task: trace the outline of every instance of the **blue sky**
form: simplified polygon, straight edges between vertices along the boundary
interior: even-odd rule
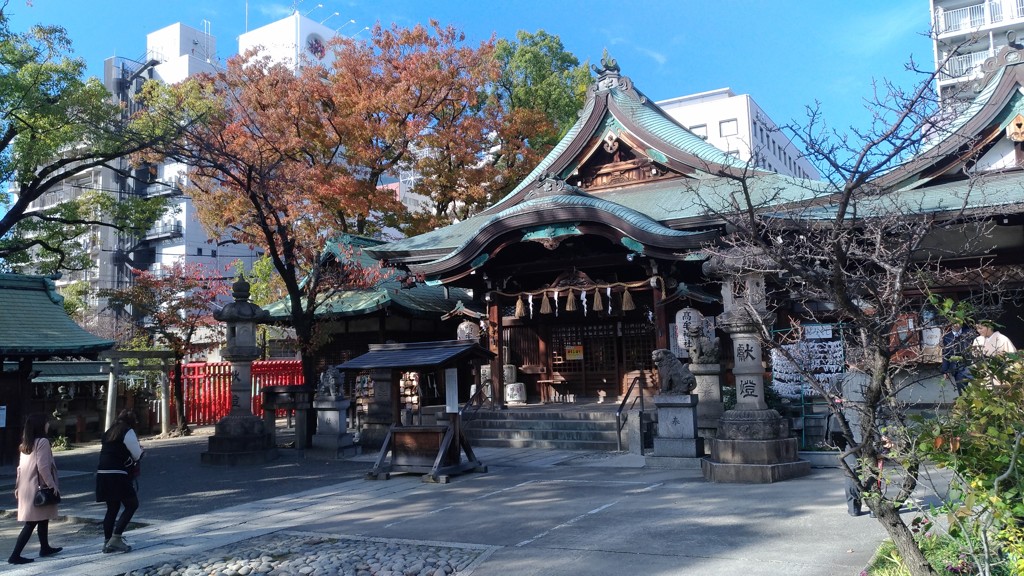
[[[606,48],[642,92],[655,101],[725,87],[750,95],[778,124],[803,120],[805,106],[820,100],[825,120],[833,127],[866,126],[871,117],[864,109],[864,99],[872,95],[872,80],[888,79],[907,86],[921,79],[904,68],[911,57],[925,68],[932,66],[932,44],[927,37],[930,4],[925,0],[860,0],[853,2],[826,0],[649,0],[645,2],[558,0],[450,1],[412,0],[304,0],[298,3],[251,0],[30,0],[10,0],[7,10],[16,31],[35,23],[56,24],[67,28],[77,54],[86,60],[91,75],[101,76],[103,59],[114,55],[139,59],[145,52],[145,34],[177,22],[203,30],[205,19],[217,40],[219,57],[225,59],[237,53],[237,35],[281,18],[297,9],[350,35],[377,22],[409,26],[432,19],[459,27],[474,44],[491,36],[514,37],[517,30],[544,30],[561,38],[567,49],[581,60],[596,64]]]

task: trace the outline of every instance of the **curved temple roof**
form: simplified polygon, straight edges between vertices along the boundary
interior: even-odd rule
[[[544,226],[570,227],[586,225],[589,234],[598,234],[643,252],[679,255],[717,238],[719,221],[708,216],[718,207],[731,207],[737,179],[756,171],[760,196],[782,204],[822,196],[823,190],[815,184],[752,169],[744,162],[712,146],[676,122],[633,86],[629,78],[620,75],[614,62],[606,57],[578,120],[557,145],[513,191],[478,215],[432,232],[367,249],[371,256],[433,279],[465,273],[487,261],[492,244],[504,235],[521,233],[524,239],[535,239],[536,234],[573,232],[537,230]],[[574,184],[586,170],[599,171],[604,165],[647,170],[634,180],[584,190]],[[630,161],[620,161],[615,151],[629,150]]]
[[[63,297],[57,293],[53,280],[47,277],[12,274],[0,274],[0,349],[0,358],[46,358],[56,356],[89,356],[113,348],[114,341],[101,338],[84,330],[68,316],[63,306]]]

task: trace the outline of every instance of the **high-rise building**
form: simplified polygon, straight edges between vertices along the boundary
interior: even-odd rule
[[[260,55],[270,56],[271,61],[285,63],[297,69],[306,61],[330,63],[332,56],[327,46],[328,41],[334,37],[337,32],[333,29],[296,11],[289,16],[239,35],[238,53],[244,55],[251,49],[258,48]]]
[[[173,162],[131,167],[127,159],[121,159],[112,167],[95,167],[81,172],[40,197],[29,209],[40,210],[76,198],[89,191],[104,191],[118,198],[166,196],[169,204],[169,210],[141,237],[119,232],[109,227],[98,226],[83,241],[92,258],[92,267],[83,271],[65,274],[58,286],[86,280],[91,295],[90,306],[95,315],[89,321],[96,329],[111,334],[119,332],[122,319],[112,311],[104,310],[106,304],[97,295],[98,290],[123,288],[131,284],[131,268],[149,270],[158,274],[175,262],[199,263],[220,271],[239,258],[248,264],[256,255],[250,248],[231,244],[222,244],[210,239],[198,221],[192,201],[182,193],[187,177],[187,166]],[[175,83],[197,73],[214,71],[217,63],[215,37],[207,30],[203,31],[178,23],[148,34],[146,53],[138,59],[111,57],[104,62],[104,83],[115,102],[121,105],[126,118],[138,109],[137,96],[146,80]]]
[[[656,103],[660,108],[683,126],[715,147],[756,167],[791,176],[810,179],[820,179],[819,173],[803,154],[749,95],[735,95],[729,87],[715,90],[668,99]]]
[[[996,55],[1000,49],[1015,41],[1018,34],[1024,42],[1024,0],[930,0],[934,42],[934,55],[937,69],[945,61],[937,81],[937,90],[943,102],[956,104],[954,100],[972,100],[975,94],[970,83],[982,76],[982,65],[986,59]]]

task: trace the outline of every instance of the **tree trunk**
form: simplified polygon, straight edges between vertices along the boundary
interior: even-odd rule
[[[912,576],[933,576],[937,574],[928,562],[915,540],[913,534],[900,517],[898,511],[884,500],[879,504],[874,501],[867,503],[892,540],[905,566]]]
[[[177,426],[176,430],[182,435],[189,435],[191,431],[188,426],[186,415],[183,380],[183,373],[182,358],[176,358],[174,368],[172,382],[172,391],[175,407],[175,418],[177,422]]]

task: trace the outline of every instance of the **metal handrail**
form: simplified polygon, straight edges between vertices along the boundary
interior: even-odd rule
[[[639,416],[640,422],[640,444],[642,453],[644,443],[642,422],[645,409],[643,389],[646,383],[645,373],[642,367],[640,373],[631,383],[626,392],[616,412],[617,434],[617,451],[622,451],[621,440],[621,432],[626,422],[622,417],[623,412],[637,384],[640,383],[640,390],[636,399],[635,397],[630,405],[630,411],[636,404],[638,400],[640,404]]]

